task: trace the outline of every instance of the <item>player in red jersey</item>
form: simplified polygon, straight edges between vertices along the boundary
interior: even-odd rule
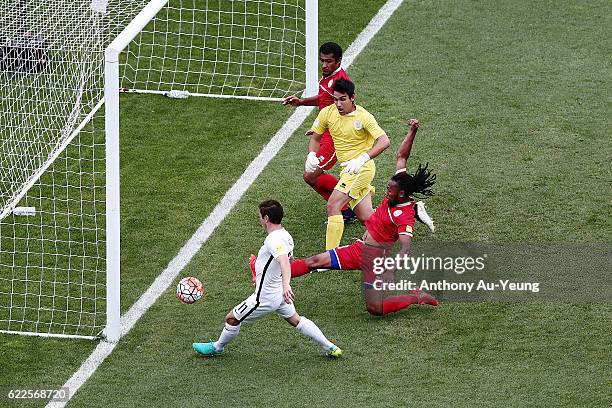
[[[387,256],[397,240],[401,241],[399,256],[409,255],[412,239],[416,208],[417,206],[413,194],[428,196],[434,195],[430,187],[435,183],[435,175],[425,166],[419,166],[413,175],[406,173],[406,165],[419,125],[418,120],[412,118],[409,122],[409,130],[397,153],[396,173],[387,184],[386,196],[366,223],[366,231],[361,239],[349,245],[337,247],[326,252],[305,259],[293,261],[291,265],[292,271],[292,278],[303,275],[313,270],[324,268],[340,270],[362,270],[365,290],[366,309],[373,315],[384,315],[403,309],[412,304],[421,304],[438,305],[437,300],[425,292],[418,290],[414,290],[407,294],[389,297],[384,297],[384,292],[374,287],[374,281],[379,278],[374,269],[374,259]]]
[[[342,48],[337,44],[330,41],[320,46],[319,55],[322,74],[320,81],[317,95],[305,98],[300,98],[294,95],[284,99],[283,105],[302,106],[318,106],[320,110],[334,103],[332,86],[339,79],[351,80],[341,66],[342,56]],[[320,141],[320,146],[317,152],[310,152],[305,163],[305,171],[303,175],[304,180],[308,184],[327,201],[338,183],[338,179],[333,175],[325,172],[332,168],[337,161],[334,143],[328,129],[324,131]],[[342,210],[343,217],[346,222],[355,218],[355,214],[346,204]]]

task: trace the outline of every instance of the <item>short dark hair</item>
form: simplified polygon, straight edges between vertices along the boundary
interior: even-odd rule
[[[425,166],[419,165],[413,176],[405,172],[399,172],[390,179],[398,183],[399,190],[404,192],[405,197],[419,195],[423,198],[435,195],[431,188],[436,180],[436,176],[428,167],[428,162]]]
[[[275,200],[268,200],[259,204],[259,208],[260,214],[262,218],[267,215],[271,223],[276,224],[281,224],[282,219],[284,214],[283,208],[279,202]]]
[[[337,92],[346,93],[349,97],[353,97],[354,96],[355,88],[354,83],[349,80],[340,78],[333,85],[332,89]]]
[[[323,44],[322,44],[319,50],[320,54],[332,54],[336,61],[338,61],[342,59],[343,52],[341,47],[337,43],[331,42],[327,42]]]

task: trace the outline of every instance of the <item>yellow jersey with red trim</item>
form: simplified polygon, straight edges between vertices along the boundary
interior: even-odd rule
[[[327,128],[331,135],[335,146],[337,157],[340,162],[345,162],[357,157],[363,153],[367,153],[372,147],[376,139],[385,134],[378,124],[374,116],[358,104],[353,112],[343,115],[339,113],[335,104],[333,104],[321,110],[311,129],[318,134],[323,134]]]

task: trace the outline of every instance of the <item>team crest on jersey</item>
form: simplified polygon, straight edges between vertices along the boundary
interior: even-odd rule
[[[400,216],[402,214],[402,210],[398,209],[393,212],[393,216],[396,217]]]
[[[331,88],[334,80],[332,79],[330,79],[328,83],[328,88]]]
[[[360,120],[356,120],[354,123],[354,126],[356,130],[361,130],[362,128],[362,124]]]

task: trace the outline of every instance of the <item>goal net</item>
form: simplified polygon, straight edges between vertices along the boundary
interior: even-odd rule
[[[0,332],[53,336],[97,338],[112,319],[116,334],[118,318],[118,270],[112,275],[116,286],[109,285],[109,265],[118,259],[118,247],[108,246],[118,240],[117,231],[108,231],[108,220],[119,213],[109,214],[108,173],[119,164],[108,160],[109,140],[118,140],[118,95],[108,95],[108,68],[105,76],[105,51],[111,42],[127,38],[127,48],[119,54],[117,82],[123,91],[167,94],[176,97],[197,96],[233,97],[272,100],[303,91],[307,83],[316,82],[316,66],[307,68],[306,12],[308,0],[20,0],[0,3]],[[109,309],[111,295],[114,305]]]
[[[127,48],[122,86],[126,89],[163,93],[171,91],[210,96],[232,96],[258,98],[279,98],[302,91],[305,85],[305,10],[303,1],[267,0],[238,1],[218,0],[210,1],[195,0],[170,2]]]

